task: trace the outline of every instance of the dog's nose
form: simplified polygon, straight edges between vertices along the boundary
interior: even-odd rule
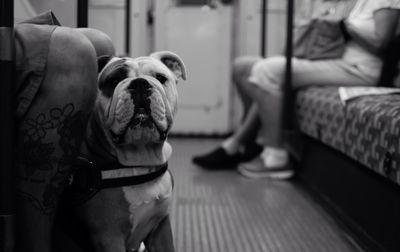
[[[138,78],[133,80],[132,80],[128,88],[131,91],[139,93],[143,95],[150,95],[151,93],[151,86],[146,79],[142,78]]]
[[[150,96],[152,91],[151,90],[151,86],[146,79],[142,78],[138,78],[136,79],[131,81],[130,85],[129,83],[128,89],[131,94],[134,103],[136,108],[141,109],[139,108],[143,108],[148,112],[149,112],[150,104]]]

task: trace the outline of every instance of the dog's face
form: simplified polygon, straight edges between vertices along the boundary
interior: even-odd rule
[[[177,110],[177,100],[178,98],[176,86],[179,78],[186,79],[185,67],[181,59],[176,55],[170,52],[158,52],[146,57],[132,58],[104,57],[99,59],[99,68],[98,85],[99,91],[95,107],[96,118],[101,124],[109,143],[119,148],[130,146],[142,146],[154,143],[159,143],[165,140],[173,122],[174,116]]]

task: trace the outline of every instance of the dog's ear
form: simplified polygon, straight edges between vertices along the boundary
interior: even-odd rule
[[[98,72],[99,74],[106,65],[113,57],[114,56],[108,55],[102,55],[97,58],[98,68]]]
[[[172,52],[168,51],[160,51],[158,52],[152,53],[150,56],[158,59],[165,65],[176,75],[177,79],[181,78],[186,81],[186,71],[185,66],[182,60],[179,56]]]

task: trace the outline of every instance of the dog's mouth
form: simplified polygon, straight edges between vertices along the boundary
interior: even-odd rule
[[[129,125],[129,127],[134,127],[136,126],[152,128],[155,124],[151,116],[151,112],[148,111],[148,108],[145,109],[144,107],[140,107],[137,109],[135,109],[135,112],[133,116]]]

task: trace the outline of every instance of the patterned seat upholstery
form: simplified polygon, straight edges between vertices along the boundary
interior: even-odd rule
[[[311,87],[299,91],[297,95],[296,104],[296,112],[300,131],[340,151],[369,168],[400,185],[400,95],[392,95],[370,96],[361,97],[348,102],[346,106],[342,104],[339,98],[337,87]]]
[[[344,132],[345,128],[345,114],[344,107],[340,101],[338,92],[336,87],[329,87],[319,88],[309,88],[299,91],[296,102],[296,112],[298,120],[298,124],[301,131],[341,151],[345,152]]]

